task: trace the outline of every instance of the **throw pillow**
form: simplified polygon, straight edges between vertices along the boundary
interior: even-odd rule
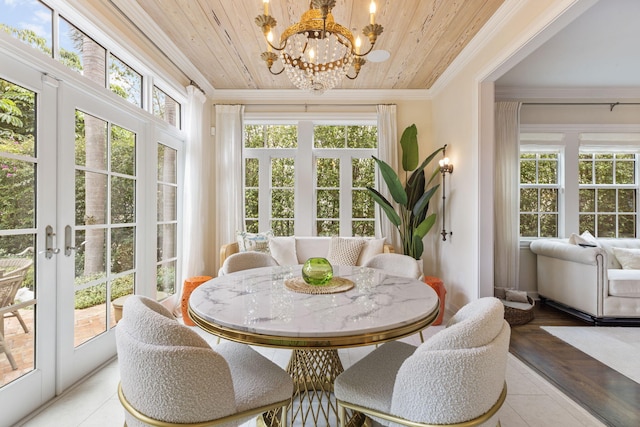
[[[505,296],[507,301],[519,302],[528,303],[527,292],[525,291],[511,290],[509,289],[505,291]]]
[[[348,265],[355,266],[360,255],[361,250],[365,243],[363,239],[349,239],[336,237],[332,237],[331,240],[327,258],[332,265]]]
[[[370,258],[383,252],[384,242],[385,244],[385,238],[381,238],[379,239],[364,239],[365,244],[362,248],[361,252],[356,265],[360,266],[364,265]]]
[[[599,245],[596,239],[589,231],[585,231],[580,235],[575,234],[577,233],[572,233],[569,239],[570,244],[578,245],[584,247],[598,247]]]
[[[269,249],[271,254],[275,259],[279,265],[298,265],[299,263],[297,258],[295,237],[291,236],[289,237],[272,237],[269,241]]]
[[[236,232],[237,240],[240,252],[253,251],[269,253],[269,240],[273,235],[273,231],[269,230],[261,233],[249,233],[244,231],[240,231]]]
[[[635,249],[619,248],[613,247],[612,249],[615,256],[618,261],[621,265],[623,269],[640,269],[640,249]]]

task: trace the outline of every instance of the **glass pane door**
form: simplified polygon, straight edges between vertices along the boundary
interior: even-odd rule
[[[92,115],[76,109],[75,168],[75,252],[74,347],[79,346],[113,327],[120,316],[123,297],[133,293],[135,277],[135,243],[136,133]]]
[[[43,112],[56,103],[56,82],[47,77],[8,58],[2,58],[2,76],[0,80],[0,373],[0,421],[10,426],[55,395],[55,360],[49,356],[55,353],[55,287],[56,265],[53,256],[55,248],[46,234],[56,220],[55,209],[46,209],[55,205],[56,119]]]
[[[62,252],[58,256],[58,310],[60,318],[58,325],[58,389],[63,390],[116,354],[114,327],[121,315],[124,298],[134,292],[139,273],[138,264],[138,157],[138,141],[142,126],[140,121],[124,111],[74,88],[65,86],[62,91],[61,114],[61,150],[71,155],[59,157],[58,206],[57,231]]]
[[[0,368],[2,372],[0,386],[4,386],[35,369],[35,325],[34,318],[36,299],[35,267],[36,227],[36,170],[37,166],[36,147],[36,93],[7,80],[0,79],[0,310],[2,314],[0,321]]]

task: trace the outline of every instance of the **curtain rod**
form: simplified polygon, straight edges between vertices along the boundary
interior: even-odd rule
[[[285,106],[312,107],[322,106],[339,107],[360,107],[364,106],[369,107],[376,107],[379,105],[396,105],[394,104],[371,104],[367,103],[359,104],[352,104],[322,103],[315,104],[303,103],[249,103],[245,104],[245,106],[265,106],[269,107],[278,106]]]
[[[610,111],[613,111],[614,107],[621,105],[640,105],[640,103],[632,102],[577,102],[573,103],[561,102],[557,103],[549,102],[523,102],[523,105],[607,105],[610,107]]]

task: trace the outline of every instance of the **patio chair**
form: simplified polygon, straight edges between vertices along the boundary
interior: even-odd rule
[[[17,365],[5,340],[4,335],[4,323],[5,309],[12,306],[13,299],[23,280],[21,276],[12,276],[0,278],[0,313],[2,314],[2,318],[0,322],[0,351],[4,352],[11,365],[12,369],[17,370]]]
[[[21,287],[27,272],[34,262],[30,259],[26,258],[0,258],[0,269],[3,273],[3,277],[19,277],[20,281],[16,286],[9,302],[7,305],[2,305],[2,307],[15,304],[15,297],[18,290]],[[20,323],[25,333],[29,332],[28,328],[18,310],[16,310],[3,314],[3,318],[16,317]]]

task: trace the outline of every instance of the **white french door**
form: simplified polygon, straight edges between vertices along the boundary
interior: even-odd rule
[[[0,361],[2,380],[0,384],[0,412],[2,420],[10,425],[55,396],[56,326],[56,279],[57,263],[47,250],[47,229],[52,229],[56,222],[56,158],[57,124],[56,115],[49,112],[56,111],[58,85],[57,81],[4,56],[0,69],[0,78],[3,121],[0,125],[0,177],[2,212],[0,216],[0,262],[7,266],[16,261],[32,263],[24,273],[19,293],[12,303],[24,324],[24,328],[19,322],[17,316],[7,317],[11,313],[3,312],[1,317],[3,340]],[[13,267],[4,267],[2,273],[3,277],[15,277]]]
[[[116,303],[124,296],[135,292],[151,295],[155,292],[155,251],[148,251],[144,260],[139,242],[154,243],[156,210],[154,198],[156,187],[155,171],[145,171],[141,159],[156,159],[157,145],[141,146],[146,125],[142,119],[90,93],[54,79],[8,58],[3,58],[0,70],[2,113],[13,112],[12,126],[0,124],[0,230],[0,271],[4,258],[33,260],[33,264],[23,287],[28,291],[18,310],[26,324],[24,331],[16,318],[1,319],[3,339],[0,343],[0,365],[3,375],[0,385],[0,424],[12,425],[115,356]],[[20,254],[25,246],[32,246],[33,252]]]
[[[139,276],[140,234],[137,216],[146,214],[138,201],[144,192],[139,190],[139,176],[143,175],[139,159],[145,157],[140,142],[143,138],[144,125],[141,120],[107,102],[101,101],[81,90],[61,84],[59,109],[60,133],[58,163],[58,189],[56,235],[59,252],[56,256],[58,267],[58,303],[57,392],[64,390],[115,355],[115,341],[116,309],[113,302],[121,301],[123,296],[134,294]]]

